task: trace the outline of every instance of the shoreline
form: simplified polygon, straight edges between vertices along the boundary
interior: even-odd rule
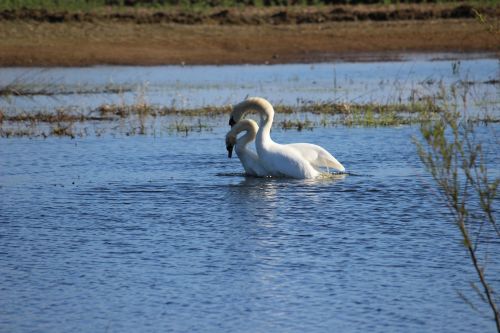
[[[338,61],[365,61],[398,60],[408,54],[451,54],[459,57],[479,53],[490,54],[497,59],[500,55],[500,34],[474,19],[448,19],[444,20],[429,20],[334,22],[308,24],[260,25],[212,25],[142,24],[107,21],[97,23],[81,22],[59,23],[24,21],[0,21],[0,67],[81,67],[101,65],[156,66],[161,65],[218,65],[316,63]]]
[[[100,63],[84,65],[59,65],[51,66],[31,64],[27,65],[5,66],[0,64],[0,69],[14,69],[18,68],[35,69],[60,68],[80,68],[103,67],[166,67],[170,66],[175,67],[230,66],[268,66],[281,65],[320,64],[359,63],[396,62],[423,61],[462,61],[492,59],[500,60],[500,52],[482,51],[458,52],[428,52],[424,51],[420,52],[415,51],[413,52],[395,52],[389,53],[375,52],[335,54],[327,55],[317,58],[311,57],[310,61],[283,62],[243,63],[176,63],[154,64],[114,64]]]

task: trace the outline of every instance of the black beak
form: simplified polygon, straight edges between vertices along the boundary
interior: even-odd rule
[[[233,149],[233,145],[230,145],[230,144],[226,146],[226,148],[228,152],[228,158],[231,158],[232,156]]]
[[[232,128],[236,123],[233,118],[232,116],[229,121],[229,124]]]

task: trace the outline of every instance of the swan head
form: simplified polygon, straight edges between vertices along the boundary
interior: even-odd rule
[[[236,125],[231,128],[231,129],[226,135],[226,148],[228,152],[228,157],[231,158],[233,149],[238,142],[239,147],[243,147],[247,145],[251,141],[255,140],[256,134],[259,128],[257,124],[254,120],[250,119],[244,119],[234,124]],[[246,134],[238,139],[237,137],[240,132],[246,132]],[[236,148],[238,154],[238,146]]]
[[[237,136],[240,131],[240,126],[235,126],[237,127],[233,127],[226,135],[226,147],[228,154],[228,158],[230,158],[232,157],[233,149],[236,144],[237,140]]]
[[[226,137],[226,148],[228,152],[228,158],[231,158],[232,156],[233,149],[236,143],[236,137],[235,133],[234,136],[230,131]]]
[[[243,115],[246,110],[246,108],[242,107],[242,104],[245,102],[243,102],[233,106],[233,109],[230,115],[229,123],[227,124],[232,127],[240,121],[243,116]]]

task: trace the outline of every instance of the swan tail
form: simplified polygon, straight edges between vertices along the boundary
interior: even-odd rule
[[[343,172],[345,171],[345,167],[338,161],[332,156],[330,158],[322,160],[322,164],[328,168],[333,168],[341,172]]]

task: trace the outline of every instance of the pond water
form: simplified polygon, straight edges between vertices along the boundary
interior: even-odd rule
[[[57,108],[76,108],[80,110],[94,109],[103,104],[128,104],[145,101],[152,105],[173,106],[180,109],[204,106],[234,104],[249,96],[261,96],[274,103],[293,105],[306,101],[328,101],[354,103],[404,103],[439,94],[444,87],[449,95],[450,86],[466,87],[468,99],[483,103],[499,103],[500,60],[494,58],[463,60],[437,60],[417,58],[412,61],[386,62],[300,64],[279,65],[203,66],[184,67],[180,66],[133,67],[108,66],[85,68],[9,68],[1,69],[0,87],[12,85],[21,90],[49,92],[50,96],[43,95],[21,96],[0,99],[0,108],[7,112],[34,110],[53,110]]]
[[[367,129],[339,127],[302,132],[275,132],[275,139],[283,142],[300,141],[316,142],[333,152],[354,174],[331,180],[311,181],[244,178],[238,160],[226,158],[222,129],[188,136],[66,139],[3,139],[0,148],[0,289],[0,330],[7,332],[59,332],[78,331],[143,332],[171,331],[180,332],[318,332],[401,331],[480,332],[493,331],[493,323],[477,314],[458,297],[457,290],[474,298],[468,283],[476,279],[444,203],[437,199],[432,182],[420,165],[409,137],[417,132],[416,127]],[[500,265],[492,260],[487,269],[499,272]]]
[[[458,296],[461,292],[489,317],[489,310],[478,301],[469,283],[477,280],[446,205],[438,198],[433,181],[421,165],[411,138],[419,133],[417,126],[375,128],[347,127],[319,128],[303,132],[274,130],[272,135],[277,142],[311,142],[325,147],[340,160],[351,174],[318,180],[262,179],[244,177],[238,159],[227,159],[223,137],[228,129],[226,121],[211,131],[183,135],[91,136],[80,138],[1,138],[0,148],[0,332],[431,332],[487,332],[496,329],[492,320],[475,312]],[[488,273],[494,288],[500,291],[500,244],[489,245]],[[498,136],[487,154],[493,170],[498,172]],[[500,125],[483,126],[479,134],[490,138],[490,131],[498,133]],[[213,73],[227,68],[212,67]]]

